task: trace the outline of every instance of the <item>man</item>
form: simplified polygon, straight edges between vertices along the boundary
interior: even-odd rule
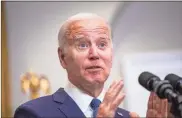
[[[15,114],[15,118],[24,117],[29,117],[33,118],[35,117],[56,118],[87,117],[118,117],[122,118],[127,117],[138,117],[137,113],[130,113],[127,111],[118,107],[124,98],[124,93],[119,92],[123,89],[123,81],[113,82],[110,87],[105,93],[103,89],[104,84],[110,74],[110,70],[112,66],[112,59],[113,53],[111,31],[110,27],[104,19],[97,15],[88,13],[80,13],[68,19],[62,26],[60,30],[58,35],[59,43],[58,53],[61,65],[66,70],[68,75],[69,85],[64,89],[62,88],[60,89],[52,95],[39,98],[28,102],[22,105],[16,110]]]

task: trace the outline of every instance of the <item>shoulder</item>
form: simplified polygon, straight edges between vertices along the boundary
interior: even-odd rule
[[[50,96],[46,96],[35,99],[27,102],[19,106],[16,110],[14,116],[16,118],[23,117],[21,118],[26,118],[27,116],[31,116],[33,118],[41,117],[45,116],[47,117],[51,115],[52,116],[54,116],[50,114],[54,114],[55,115],[59,113],[60,116],[59,108],[58,110],[59,104],[53,101],[52,96],[53,95],[48,95]]]
[[[48,95],[50,96],[46,96],[38,98],[37,99],[31,100],[19,106],[18,108],[24,108],[35,109],[36,110],[40,108],[42,109],[43,108],[48,106],[50,106],[48,105],[53,103],[52,100],[52,95]]]

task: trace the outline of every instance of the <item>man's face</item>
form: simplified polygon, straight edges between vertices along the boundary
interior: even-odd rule
[[[109,75],[112,64],[112,45],[110,33],[110,29],[108,27],[106,23],[101,20],[95,19],[97,20],[91,19],[93,20],[82,20],[73,22],[69,27],[66,33],[66,39],[68,44],[67,49],[64,60],[65,60],[65,67],[64,67],[67,71],[69,80],[73,83],[79,85],[81,84],[85,86],[88,85],[104,84]]]

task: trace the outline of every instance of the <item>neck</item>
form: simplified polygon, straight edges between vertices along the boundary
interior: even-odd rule
[[[101,93],[104,87],[103,85],[96,85],[90,84],[92,85],[82,85],[84,86],[80,85],[75,85],[76,87],[85,93],[95,98],[97,98]]]
[[[83,92],[95,98],[96,98],[100,95],[103,90],[104,86],[103,83],[101,86],[100,84],[98,85],[94,84],[96,85],[91,84],[89,85],[83,85],[81,84],[79,85],[71,81],[70,81],[73,85]]]
[[[74,80],[76,79],[72,79],[72,77],[68,75],[68,78],[71,83],[80,90],[85,93],[95,98],[96,98],[100,95],[103,90],[104,86],[104,83],[94,83],[96,82],[92,83],[89,83],[85,81],[86,82],[82,82],[87,84],[84,84],[81,83],[81,84],[78,82]]]
[[[95,98],[97,98],[101,93],[103,89],[103,86],[97,87],[93,87],[92,85],[92,87],[84,89],[84,88],[80,90],[82,90],[89,95]]]

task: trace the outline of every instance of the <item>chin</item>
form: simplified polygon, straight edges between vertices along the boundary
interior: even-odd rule
[[[84,73],[83,76],[85,79],[87,81],[91,83],[104,83],[107,79],[108,75],[107,77],[107,73],[102,73],[98,72],[100,73]]]
[[[100,76],[95,76],[97,77],[94,76],[89,77],[87,78],[89,82],[90,81],[92,83],[103,83],[107,80],[105,79],[104,78]]]

